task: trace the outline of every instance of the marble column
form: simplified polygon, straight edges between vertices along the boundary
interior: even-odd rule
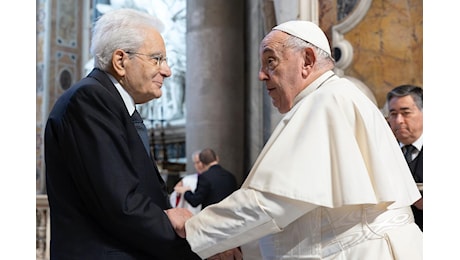
[[[270,110],[270,103],[264,104],[269,97],[267,92],[262,83],[258,78],[258,73],[260,68],[259,55],[259,44],[266,32],[274,24],[275,20],[273,8],[273,3],[263,0],[257,1],[246,1],[246,24],[247,30],[246,45],[246,89],[245,94],[247,98],[246,115],[247,124],[246,124],[245,145],[245,168],[248,173],[268,138],[271,131],[269,124]],[[268,132],[263,130],[268,128]]]
[[[187,158],[195,150],[207,147],[213,148],[219,155],[221,165],[231,171],[236,176],[239,184],[246,173],[244,169],[245,102],[245,62],[244,39],[245,33],[244,0],[189,0],[187,4],[187,31],[186,42],[187,46],[186,87],[186,148]],[[193,162],[187,160],[187,172],[193,172]]]

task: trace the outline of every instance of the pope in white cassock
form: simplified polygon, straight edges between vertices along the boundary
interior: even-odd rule
[[[264,82],[275,107],[285,115],[266,144],[241,188],[219,203],[207,207],[185,223],[186,237],[193,251],[204,259],[241,245],[244,259],[255,259],[254,254],[246,250],[245,244],[258,241],[260,259],[406,259],[413,260],[422,259],[422,233],[415,223],[410,206],[421,197],[393,134],[383,116],[375,104],[350,81],[339,77],[333,73],[334,63],[327,38],[321,29],[313,23],[305,21],[290,21],[274,27],[260,43],[261,67],[258,78]]]

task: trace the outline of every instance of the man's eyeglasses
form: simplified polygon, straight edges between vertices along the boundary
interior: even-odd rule
[[[124,51],[128,54],[136,55],[140,55],[148,57],[151,62],[154,66],[162,66],[163,64],[167,64],[167,59],[165,56],[164,58],[162,54],[145,54],[136,52],[128,51]]]

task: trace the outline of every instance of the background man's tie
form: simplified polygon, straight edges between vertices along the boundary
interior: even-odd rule
[[[410,163],[412,160],[412,154],[413,152],[416,148],[412,145],[405,145],[404,148],[405,148],[404,151],[404,156],[407,162]]]
[[[150,151],[149,140],[146,126],[144,125],[143,120],[137,110],[136,109],[131,117],[132,121],[134,124],[141,139],[148,154],[150,155]]]

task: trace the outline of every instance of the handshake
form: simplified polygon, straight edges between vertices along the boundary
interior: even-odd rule
[[[187,209],[183,208],[172,208],[164,211],[169,219],[176,233],[182,238],[186,238],[185,222],[194,215]],[[233,248],[210,257],[206,260],[241,260],[243,259],[241,250],[238,248]]]

